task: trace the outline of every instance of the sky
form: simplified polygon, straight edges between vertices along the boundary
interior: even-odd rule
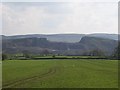
[[[85,1],[83,3],[82,0],[74,2],[72,1],[58,1],[52,0],[51,2],[47,0],[43,2],[42,0],[39,2],[36,0],[33,3],[33,0],[24,0],[24,2],[19,0],[16,3],[14,0],[10,0],[8,3],[8,0],[3,0],[2,3],[0,3],[0,28],[2,30],[2,34],[5,35],[15,35],[34,34],[49,34],[68,33],[84,34],[97,33],[108,33],[117,34],[118,32],[118,4],[117,0],[91,0],[91,2],[87,0],[83,0]]]

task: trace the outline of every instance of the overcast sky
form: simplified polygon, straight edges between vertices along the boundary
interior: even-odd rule
[[[15,0],[10,0],[12,1],[8,3],[7,0],[2,0],[4,1],[0,7],[0,16],[2,13],[2,19],[0,23],[1,25],[2,23],[2,28],[0,25],[0,29],[2,29],[2,34],[7,35],[11,35],[30,34],[47,34],[66,33],[75,33],[79,34],[98,33],[118,33],[118,5],[117,0],[106,0],[106,2],[99,2],[102,0],[93,0],[92,2],[88,2],[88,0],[84,0],[87,2],[54,2],[56,1],[52,2],[28,2],[25,0],[26,2],[11,2]],[[34,0],[30,0],[32,1]]]

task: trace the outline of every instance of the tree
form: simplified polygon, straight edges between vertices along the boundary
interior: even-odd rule
[[[46,49],[45,48],[42,52],[42,54],[47,56],[47,55],[51,53]]]
[[[24,57],[26,58],[30,58],[29,52],[26,50],[22,52]]]
[[[120,59],[120,42],[118,42],[118,45],[115,49],[113,56],[115,59]]]
[[[55,58],[57,56],[53,55],[52,57]]]
[[[2,52],[2,60],[6,60],[7,58],[7,54],[3,54]]]
[[[94,50],[92,50],[89,54],[89,55],[94,56],[105,56],[104,52],[98,49]]]

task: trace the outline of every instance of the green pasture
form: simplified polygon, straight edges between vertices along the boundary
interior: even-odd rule
[[[117,88],[118,86],[118,61],[116,60],[92,60],[80,59],[74,60],[76,59],[70,60],[66,59],[68,60],[7,60],[3,61],[2,65],[3,73],[2,72],[3,76],[3,88]]]
[[[2,61],[0,59],[0,90],[2,87]]]

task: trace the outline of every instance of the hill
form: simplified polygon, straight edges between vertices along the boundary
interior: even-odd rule
[[[29,38],[35,38],[33,37],[40,38],[46,38],[50,41],[57,42],[66,42],[70,43],[68,42],[72,43],[77,42],[84,36],[86,35],[82,34],[53,34],[49,35],[41,34],[33,34],[29,35],[22,35],[8,36],[2,36],[3,39],[16,39]]]
[[[36,38],[34,37],[39,38],[47,38],[47,40],[54,42],[63,42],[72,43],[79,42],[82,37],[87,36],[96,37],[103,38],[107,39],[118,40],[118,35],[116,34],[52,34],[48,35],[42,34],[30,34],[26,35],[20,35],[8,36],[2,35],[2,38],[5,39],[15,39],[30,38]]]
[[[107,34],[103,33],[99,34],[101,33],[97,34],[98,33],[94,34],[91,34],[87,36],[96,37],[103,38],[115,40],[119,40],[118,39],[120,36],[120,35],[116,34]]]
[[[110,53],[111,51],[111,54],[114,50],[116,46],[117,47],[118,42],[116,40],[106,39],[95,37],[83,37],[80,41],[79,43],[83,46],[84,50],[100,50],[106,53]]]
[[[11,39],[3,39],[2,45],[3,47],[3,52],[6,53],[22,53],[24,51],[28,51],[30,53],[40,53],[38,54],[42,53],[43,50],[47,50],[51,53],[69,55],[81,55],[86,52],[88,52],[94,50],[100,50],[110,55],[114,50],[116,46],[117,48],[117,43],[119,43],[115,40],[101,38],[91,37],[84,36],[86,37],[82,37],[82,38],[79,42],[75,43],[58,42],[53,42],[46,39],[48,38],[35,38],[37,37],[31,38],[27,38]]]

